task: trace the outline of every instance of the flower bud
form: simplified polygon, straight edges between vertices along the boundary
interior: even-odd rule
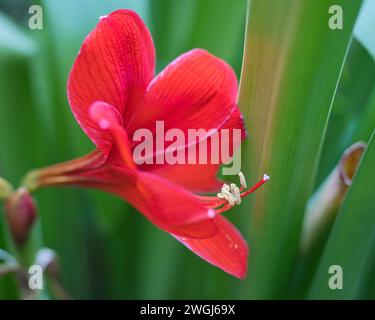
[[[21,188],[11,194],[7,199],[5,205],[5,211],[7,220],[12,237],[16,245],[20,246],[24,244],[37,217],[37,213],[35,204],[31,196],[25,188]]]

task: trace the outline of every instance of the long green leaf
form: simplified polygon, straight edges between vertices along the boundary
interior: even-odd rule
[[[250,275],[245,287],[246,297],[255,298],[278,298],[285,297],[299,243],[299,236],[304,209],[313,185],[326,123],[355,20],[362,1],[341,0],[343,1],[252,0],[248,21],[243,70],[241,81],[240,102],[250,134],[243,162],[246,173],[251,173],[251,180],[255,181],[265,172],[271,176],[271,182],[254,195],[251,229],[251,240]],[[345,25],[343,30],[332,30],[328,27],[329,11],[330,5],[340,5],[345,15]]]
[[[369,271],[373,269],[375,258],[374,247],[375,249],[375,216],[374,201],[375,179],[375,130],[359,167],[359,168],[335,223],[329,239],[312,285],[309,297],[313,299],[347,299],[364,298],[361,294],[364,286],[368,285],[369,278],[368,277]],[[337,265],[341,267],[343,272],[343,288],[334,290],[329,287],[328,280],[334,275],[327,273],[331,265]]]
[[[367,142],[371,135],[372,127],[369,133],[364,124],[372,117],[367,114],[373,106],[370,103],[372,93],[375,89],[375,61],[365,48],[357,40],[353,39],[343,70],[336,95],[333,103],[332,110],[323,147],[322,156],[320,162],[318,178],[318,182],[324,180],[337,161],[344,150],[356,141],[363,140]]]

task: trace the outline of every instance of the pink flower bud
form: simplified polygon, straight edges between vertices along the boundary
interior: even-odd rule
[[[5,211],[10,231],[13,239],[16,244],[20,246],[23,245],[27,238],[33,224],[37,217],[37,213],[35,204],[29,192],[25,188],[21,188],[11,194],[6,201],[5,206]]]

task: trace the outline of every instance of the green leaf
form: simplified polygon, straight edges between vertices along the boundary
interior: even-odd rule
[[[375,61],[365,48],[357,40],[353,39],[342,73],[337,91],[332,108],[332,110],[328,125],[327,132],[323,147],[322,156],[320,162],[318,181],[321,182],[327,175],[336,163],[345,149],[355,142],[361,140],[368,142],[372,132],[375,119],[369,113],[373,107],[373,102],[371,105],[371,96],[375,90]],[[372,127],[370,122],[367,126],[368,121],[372,122]]]
[[[353,181],[343,205],[339,212],[331,233],[312,285],[309,297],[313,299],[356,299],[364,298],[362,291],[364,287],[368,285],[371,280],[368,276],[373,268],[375,260],[374,247],[375,249],[375,226],[374,203],[375,177],[375,130],[374,132]],[[333,290],[329,288],[328,281],[332,274],[327,274],[331,265],[337,265],[341,267],[343,271],[343,290]]]
[[[367,141],[371,135],[371,133],[375,125],[375,82],[374,84],[371,93],[368,98],[365,105],[364,110],[357,122],[357,127],[356,125],[354,136],[354,140],[362,140]]]
[[[249,140],[243,153],[244,171],[251,174],[251,181],[256,182],[265,172],[271,176],[271,181],[255,194],[253,198],[251,230],[251,253],[248,279],[244,287],[247,298],[285,298],[298,248],[301,225],[306,203],[313,186],[325,127],[354,24],[361,2],[348,0],[335,1],[331,0],[317,1],[279,0],[275,1],[253,0],[250,7],[239,102],[244,114],[249,133]],[[328,27],[329,9],[330,5],[341,5],[345,16],[343,30],[332,30]],[[243,207],[248,213],[249,208]]]
[[[366,144],[358,142],[346,149],[339,161],[328,176],[311,197],[308,203],[306,210],[301,238],[301,246],[298,259],[295,264],[294,277],[292,284],[292,298],[305,298],[308,294],[309,290],[324,248],[338,212],[345,198],[345,196],[354,176],[366,147]]]
[[[375,21],[375,2],[371,0],[366,0],[364,2],[355,27],[354,32],[355,37],[359,40],[364,47],[368,50],[375,60],[375,39],[374,35]]]

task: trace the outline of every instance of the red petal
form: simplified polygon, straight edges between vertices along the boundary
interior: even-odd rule
[[[199,199],[195,195],[180,187],[168,181],[150,173],[127,169],[113,166],[103,168],[79,174],[81,182],[75,184],[86,187],[97,188],[116,194],[133,205],[151,221],[160,228],[166,231],[183,237],[202,238],[207,238],[213,236],[218,230],[217,226],[214,219],[210,218],[207,210]]]
[[[89,115],[92,121],[98,125],[103,131],[103,137],[106,137],[116,146],[111,149],[110,157],[107,158],[107,163],[115,164],[132,169],[136,169],[130,147],[130,142],[127,134],[122,125],[122,120],[118,112],[115,107],[105,102],[97,101],[91,105],[89,109]]]
[[[219,229],[218,233],[212,237],[207,239],[192,239],[175,236],[176,238],[188,248],[203,259],[212,264],[218,267],[226,272],[239,278],[244,278],[247,273],[248,247],[246,242],[238,230],[225,218],[219,215],[214,219]]]
[[[182,55],[171,63],[150,83],[146,93],[145,99],[129,125],[129,131],[142,127],[153,128],[155,120],[164,120],[166,123],[166,127],[176,128],[217,128],[228,115],[236,101],[237,93],[237,79],[235,74],[231,67],[222,60],[214,56],[202,49],[194,49]],[[204,116],[201,119],[198,115]]]
[[[217,172],[220,165],[207,165],[203,164],[189,165],[177,165],[163,166],[156,166],[152,171],[152,173],[156,174],[166,179],[184,187],[193,192],[198,193],[214,192],[220,189],[224,182],[216,178]]]
[[[112,143],[96,124],[92,122],[88,116],[88,109],[91,104],[98,100],[107,102],[113,105],[126,123],[132,115],[154,74],[155,54],[151,36],[145,25],[137,14],[128,10],[118,10],[105,17],[101,18],[97,26],[85,39],[71,71],[68,81],[68,97],[73,113],[85,132],[104,153],[108,154]]]
[[[130,135],[138,128],[147,128],[155,133],[155,120],[164,120],[165,130],[177,128],[182,130],[188,137],[188,129],[203,129],[207,130],[214,129],[221,131],[223,129],[241,129],[242,139],[246,136],[241,114],[236,104],[237,90],[237,81],[235,73],[228,64],[204,50],[200,49],[195,49],[184,54],[170,64],[150,83],[143,101],[134,117],[130,122],[127,129]],[[143,170],[152,170],[156,169],[159,174],[190,188],[196,191],[196,182],[191,181],[192,175],[199,175],[201,179],[200,189],[206,191],[217,185],[216,175],[218,164],[208,164],[205,171],[202,167],[189,164],[189,168],[185,165],[181,168],[172,168],[168,165],[146,165],[139,167]],[[174,180],[172,172],[178,170],[178,176]],[[187,150],[187,142],[180,146]],[[208,140],[207,136],[202,140]],[[185,170],[188,174],[183,175]],[[213,167],[207,170],[208,166]],[[161,152],[165,150],[155,150]],[[167,147],[169,143],[164,145]]]
[[[149,171],[165,178],[175,183],[183,186],[193,192],[200,193],[218,191],[224,182],[218,179],[217,175],[220,165],[212,163],[203,164],[199,164],[199,160],[197,157],[196,164],[180,164],[170,165],[166,164],[160,165],[140,165],[141,170]],[[238,120],[243,127],[242,116],[238,108],[236,107],[226,123],[223,125],[222,129],[239,128]],[[240,143],[240,140],[234,143],[230,137],[229,146],[229,150],[235,150]],[[185,158],[188,159],[188,152],[190,152],[192,148],[196,148],[196,154],[199,154],[199,147],[195,145],[185,149]],[[210,143],[208,143],[207,159],[211,159],[211,153],[216,151],[210,148]],[[241,140],[246,137],[246,132],[243,128]],[[216,150],[220,155],[220,149]],[[223,139],[221,143],[225,143]]]

